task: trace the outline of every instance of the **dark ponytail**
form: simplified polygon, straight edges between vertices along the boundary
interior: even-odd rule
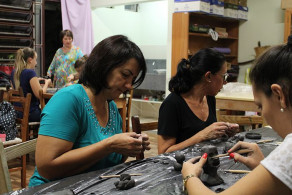
[[[205,73],[209,71],[214,74],[215,73],[221,70],[222,67],[225,61],[226,61],[224,55],[215,50],[209,48],[207,49],[203,49],[199,51],[188,60],[187,59],[183,59],[179,62],[176,75],[169,81],[169,90],[178,94],[184,93],[188,91],[196,84],[200,82],[202,77]]]

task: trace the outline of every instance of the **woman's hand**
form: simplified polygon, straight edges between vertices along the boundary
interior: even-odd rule
[[[126,156],[129,156],[134,157],[141,153],[143,151],[144,147],[143,148],[143,143],[148,147],[147,141],[148,139],[144,136],[139,139],[140,135],[133,132],[129,133],[123,133],[117,134],[109,138],[110,144],[109,142],[110,148],[113,152],[114,152],[122,154]],[[142,141],[143,139],[147,139],[146,141]]]
[[[51,83],[51,79],[45,79],[45,85],[49,86],[52,82]]]
[[[228,125],[228,129],[225,131],[226,133],[229,137],[233,137],[235,134],[239,132],[239,125],[235,123],[227,123],[229,122],[225,123]]]
[[[68,82],[74,81],[74,76],[75,75],[71,74],[67,77]]]
[[[142,140],[142,143],[143,151],[148,150],[150,150],[151,149],[150,144],[149,138],[147,134],[141,133],[143,134],[140,134],[139,138],[137,138]]]
[[[201,131],[196,134],[201,137],[202,141],[211,139],[215,139],[221,137],[225,132],[228,128],[228,124],[224,122],[214,122],[214,123],[210,125]]]
[[[184,178],[189,175],[193,174],[196,177],[200,177],[204,163],[205,164],[207,160],[207,153],[205,153],[202,157],[198,156],[199,157],[195,157],[183,163],[182,171],[181,171],[183,178]],[[198,161],[200,162],[197,162]],[[196,162],[198,163],[195,163]]]
[[[260,161],[264,159],[264,156],[259,147],[256,143],[249,143],[240,141],[232,147],[228,152],[229,153],[231,158],[234,158],[234,160],[240,162],[244,164],[251,169],[253,169],[259,165]],[[252,152],[248,153],[248,155],[246,157],[234,152],[239,149],[249,149],[253,150]]]

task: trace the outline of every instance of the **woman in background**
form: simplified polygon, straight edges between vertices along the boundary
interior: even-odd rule
[[[42,88],[40,82],[40,80],[44,80],[38,78],[35,71],[35,68],[37,64],[37,54],[34,49],[26,47],[27,48],[19,49],[17,52],[15,64],[15,68],[13,71],[11,75],[12,85],[15,90],[19,90],[21,86],[25,97],[27,93],[31,93],[32,95],[30,107],[30,111],[29,120],[31,122],[38,122],[40,121],[40,117],[41,111],[39,105],[39,90],[42,89],[44,93],[45,93],[51,81],[50,79],[45,79],[44,78],[45,82]]]
[[[253,171],[238,181],[232,186],[220,193],[228,195],[245,195],[249,194],[260,195],[276,195],[274,194],[288,195],[292,195],[292,104],[292,36],[289,36],[287,44],[276,46],[268,50],[259,57],[256,61],[250,72],[250,78],[252,85],[255,103],[261,110],[261,112],[266,121],[285,141],[273,151],[265,158],[258,145],[254,143],[240,142],[228,151],[231,158],[248,166]],[[216,194],[203,184],[199,178],[203,167],[207,160],[207,154],[204,154],[198,163],[194,164],[195,158],[191,159],[183,164],[182,175],[184,179],[188,193],[191,195],[205,195]],[[245,148],[253,150],[245,157],[239,154],[233,152],[240,148],[243,149]]]
[[[239,126],[236,124],[232,124],[224,122],[217,122],[216,113],[216,105],[215,96],[227,82],[228,73],[227,72],[227,64],[224,55],[212,49],[203,49],[199,51],[188,60],[184,59],[178,64],[176,75],[169,81],[169,89],[171,93],[164,101],[161,106],[159,111],[158,140],[158,154],[179,150],[184,148],[206,140],[218,138],[225,134],[231,136],[235,134]]]
[[[48,70],[47,74],[50,78],[53,74],[54,76],[54,87],[59,88],[64,87],[68,82],[68,81],[67,77],[71,74],[77,73],[76,72],[74,68],[75,61],[79,58],[83,56],[83,54],[80,48],[75,46],[72,44],[73,40],[73,33],[69,30],[64,30],[60,32],[60,37],[62,41],[63,45],[63,47],[58,49],[52,61]]]

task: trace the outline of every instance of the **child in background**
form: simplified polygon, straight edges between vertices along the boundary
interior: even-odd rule
[[[88,58],[87,54],[86,56],[85,54],[84,56],[76,60],[75,65],[74,63],[74,67],[77,72],[78,73],[72,74],[70,74],[67,78],[70,83],[69,83],[65,86],[68,86],[74,84],[73,81],[77,81],[79,80],[79,76],[81,72],[82,71],[86,61]]]

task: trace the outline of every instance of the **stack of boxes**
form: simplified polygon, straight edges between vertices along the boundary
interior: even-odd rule
[[[236,19],[247,20],[248,18],[248,13],[247,0],[174,0],[174,12],[200,12],[212,14],[214,15],[228,17]]]

